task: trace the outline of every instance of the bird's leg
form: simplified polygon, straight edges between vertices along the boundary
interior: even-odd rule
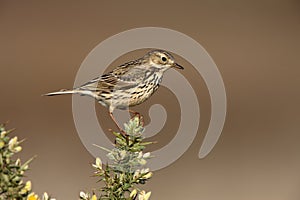
[[[132,110],[128,109],[128,112],[132,113],[134,115],[140,116],[140,113]]]
[[[137,116],[138,117],[140,121],[142,126],[144,126],[144,123],[143,116],[138,112],[128,109],[128,112],[132,113],[134,117]]]
[[[124,136],[126,136],[126,134],[124,130],[120,127],[114,117],[112,112],[109,112],[109,114],[113,121],[116,125],[120,131],[123,135]]]

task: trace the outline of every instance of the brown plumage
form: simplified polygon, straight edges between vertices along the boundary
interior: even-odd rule
[[[149,52],[143,57],[133,61],[131,61],[117,67],[110,72],[94,79],[78,87],[71,90],[63,90],[46,94],[46,96],[51,96],[65,94],[77,94],[90,96],[96,99],[102,105],[109,108],[110,115],[120,130],[122,130],[116,122],[112,113],[115,108],[122,109],[127,109],[132,106],[138,105],[148,99],[158,88],[161,82],[164,72],[170,68],[174,67],[180,69],[184,68],[176,63],[173,56],[166,51],[160,50],[154,50]]]

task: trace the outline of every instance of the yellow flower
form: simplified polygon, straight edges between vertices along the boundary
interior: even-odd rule
[[[31,193],[27,196],[27,200],[39,200],[38,196],[33,192]]]
[[[27,181],[25,185],[25,189],[28,191],[32,190],[31,189],[31,184],[32,186],[31,181]]]
[[[22,149],[22,147],[17,145],[19,144],[17,136],[13,137],[15,138],[10,139],[9,144],[8,142],[8,146],[9,150],[10,150],[15,153],[20,152]]]
[[[0,137],[3,138],[6,136],[7,132],[8,131],[2,131]]]
[[[27,181],[24,187],[20,192],[21,194],[25,194],[31,190],[31,181]]]
[[[2,141],[0,141],[0,148],[1,150],[4,146],[6,144]]]
[[[137,190],[136,189],[132,190],[132,192],[130,194],[131,199],[132,198],[136,196],[137,192]]]
[[[92,164],[93,167],[97,169],[102,170],[102,163],[101,159],[97,157],[96,160],[95,164]]]
[[[12,152],[14,149],[15,145],[17,145],[17,140],[19,139],[15,136],[14,138],[10,139],[9,144],[9,148]]]
[[[138,196],[138,200],[148,200],[150,198],[151,194],[151,192],[146,193],[144,190],[140,192]]]
[[[21,151],[22,149],[22,147],[20,146],[18,146],[14,148],[14,153],[17,153]]]
[[[151,172],[148,173],[143,176],[143,178],[148,179],[152,177],[153,173]]]
[[[151,194],[151,192],[149,192],[145,194],[144,199],[144,200],[148,200],[150,198]]]
[[[97,198],[95,194],[94,194],[91,199],[92,200],[97,200]]]

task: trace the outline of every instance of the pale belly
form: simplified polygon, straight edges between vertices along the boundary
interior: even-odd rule
[[[117,108],[122,109],[140,104],[147,100],[154,92],[158,89],[159,85],[155,85],[152,84],[148,85],[142,85],[138,87],[126,90],[120,91],[114,91],[114,94],[113,92],[112,97],[107,103],[108,104],[113,107]]]
[[[157,76],[157,74],[153,76],[155,78],[151,80],[149,76],[149,79],[147,79],[151,81],[146,81],[141,83],[135,87],[130,88],[123,90],[115,90],[107,96],[106,97],[105,99],[102,99],[98,102],[111,109],[117,108],[120,109],[126,109],[126,108],[140,104],[147,100],[159,87],[159,85],[161,81],[162,76]]]

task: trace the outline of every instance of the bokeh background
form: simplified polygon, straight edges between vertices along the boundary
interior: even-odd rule
[[[17,128],[15,134],[20,138],[27,138],[23,145],[24,149],[20,156],[24,159],[37,155],[27,176],[33,181],[33,189],[39,193],[46,191],[58,199],[70,200],[78,199],[79,191],[97,188],[97,179],[91,177],[93,171],[90,165],[94,159],[83,146],[76,132],[72,116],[71,103],[71,95],[52,98],[41,97],[41,94],[62,88],[71,88],[80,65],[89,52],[102,41],[115,34],[132,28],[150,26],[170,28],[184,33],[201,43],[217,64],[224,80],[228,99],[228,111],[224,130],[219,141],[213,150],[206,158],[199,160],[197,155],[209,122],[210,112],[209,94],[201,77],[195,75],[191,65],[182,58],[177,58],[186,68],[183,73],[195,88],[201,107],[201,126],[197,136],[192,145],[182,157],[170,166],[156,172],[152,180],[144,186],[153,192],[152,199],[259,200],[298,200],[300,196],[300,124],[300,89],[300,63],[299,59],[300,47],[300,4],[299,0],[229,1],[216,0],[208,1],[114,1],[40,1],[34,0],[20,1],[0,0],[0,85],[1,89],[0,112],[0,122],[10,121],[8,128]],[[173,96],[166,88],[162,88],[146,103],[136,108],[140,112],[147,113],[147,108],[154,103],[160,103],[173,112],[163,130],[152,139],[159,141],[153,149],[163,147],[173,137],[177,127],[172,126],[178,119],[178,110],[174,109],[179,103],[168,100]],[[100,123],[107,127],[113,127],[104,108],[96,104]],[[113,63],[119,64],[143,54],[143,50],[124,55]],[[148,123],[150,119],[145,116]]]

